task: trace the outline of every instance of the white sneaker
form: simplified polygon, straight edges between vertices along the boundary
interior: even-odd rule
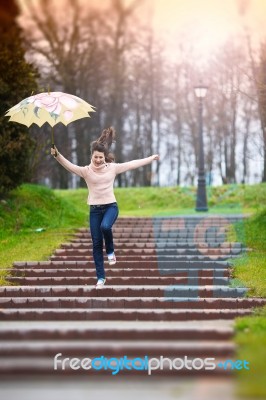
[[[103,288],[106,281],[106,279],[100,278],[102,279],[98,279],[98,280],[95,287],[97,289]]]
[[[108,261],[109,265],[113,265],[116,264],[116,258],[114,253],[113,253],[109,255],[108,256]]]

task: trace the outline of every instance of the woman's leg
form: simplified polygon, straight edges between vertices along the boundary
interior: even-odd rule
[[[103,252],[103,235],[101,229],[101,225],[104,214],[100,208],[96,208],[90,207],[90,230],[92,239],[93,247],[93,256],[95,264],[96,270],[97,279],[105,279],[104,261]]]
[[[107,255],[114,253],[114,247],[113,240],[112,227],[116,220],[119,212],[118,207],[116,203],[109,205],[106,208],[101,224],[101,229],[105,242],[105,246]]]

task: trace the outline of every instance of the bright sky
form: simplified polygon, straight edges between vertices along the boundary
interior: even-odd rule
[[[180,36],[185,42],[192,42],[199,56],[207,57],[216,48],[237,32],[243,32],[244,26],[248,27],[252,35],[253,40],[257,42],[263,38],[266,38],[266,26],[265,22],[266,14],[266,0],[142,0],[137,9],[137,15],[143,15],[144,20],[147,18],[151,19],[156,30],[169,33],[169,42],[170,48],[175,45],[180,41]],[[111,0],[79,0],[85,4],[89,3],[96,7],[105,7],[109,4]],[[64,0],[56,0],[55,5],[60,7],[60,3],[64,3]],[[137,0],[124,0],[125,4],[131,4]],[[26,3],[30,0],[18,0],[22,3]],[[41,0],[32,0],[36,3]]]
[[[154,7],[153,18],[154,26],[162,30],[166,30],[175,38],[182,34],[185,40],[187,36],[197,49],[199,54],[206,56],[233,35],[239,32],[243,32],[244,27],[248,27],[252,35],[253,40],[257,42],[261,39],[266,37],[266,26],[265,22],[266,14],[266,0],[148,0],[151,7]]]

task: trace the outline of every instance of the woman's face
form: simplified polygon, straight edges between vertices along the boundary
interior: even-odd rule
[[[95,151],[94,151],[92,155],[92,162],[95,166],[99,166],[105,163],[105,157],[103,152]]]

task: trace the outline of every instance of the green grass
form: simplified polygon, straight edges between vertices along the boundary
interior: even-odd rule
[[[48,229],[47,231],[39,232],[29,232],[15,233],[11,234],[7,237],[1,233],[0,238],[0,247],[1,251],[0,258],[0,285],[6,285],[5,277],[9,273],[4,269],[12,267],[13,261],[35,261],[48,260],[49,257],[61,244],[69,239],[69,235],[72,231],[71,229],[69,233],[65,230],[61,231],[57,229]]]
[[[83,225],[86,221],[86,214],[80,209],[79,204],[72,203],[58,196],[51,190],[42,186],[26,184],[11,192],[7,198],[1,201],[0,212],[0,228],[2,232],[9,231],[13,233],[20,232],[31,232],[41,227],[47,229],[53,229],[61,227],[71,228]]]
[[[245,360],[249,361],[251,369],[247,376],[247,371],[239,371],[238,376],[238,383],[237,387],[238,395],[242,397],[266,399],[266,387],[265,383],[266,367],[266,307],[257,310],[254,316],[241,318],[237,318],[236,323],[236,336],[235,340],[238,346],[237,359]],[[236,235],[238,240],[245,240],[247,246],[252,250],[242,257],[237,259],[234,263],[234,269],[233,271],[234,277],[246,286],[250,288],[249,296],[266,297],[266,209],[265,209],[251,218],[250,218],[241,225],[236,226],[238,227]]]
[[[244,255],[233,262],[234,267],[233,272],[233,277],[238,279],[243,282],[249,289],[249,296],[266,297],[266,207],[264,210],[240,224],[236,224],[236,240],[239,241],[244,242],[250,250]]]
[[[195,211],[196,187],[144,187],[132,188],[116,188],[115,193],[119,206],[121,216],[152,216],[169,215],[200,214]],[[252,213],[260,211],[263,207],[266,196],[266,184],[258,184],[256,185],[227,185],[216,187],[207,187],[209,211],[203,215],[216,214]],[[55,194],[72,202],[79,203],[80,208],[84,210],[86,205],[85,200],[87,197],[87,189],[81,189],[77,190],[61,190],[55,191]]]
[[[0,284],[5,282],[6,271],[3,270],[11,267],[14,261],[30,261],[47,260],[54,250],[72,234],[78,228],[87,224],[87,214],[85,210],[81,210],[79,205],[58,196],[51,190],[41,186],[29,185],[24,185],[19,188],[11,192],[9,196],[0,202],[0,266],[2,270],[0,277]]]
[[[238,371],[237,378],[237,393],[239,397],[250,399],[266,399],[266,393],[265,377],[266,369],[266,307],[258,310],[254,316],[250,317],[238,318],[236,322],[237,335],[236,333],[235,341],[238,347],[237,359],[246,360],[249,362],[250,371]]]

